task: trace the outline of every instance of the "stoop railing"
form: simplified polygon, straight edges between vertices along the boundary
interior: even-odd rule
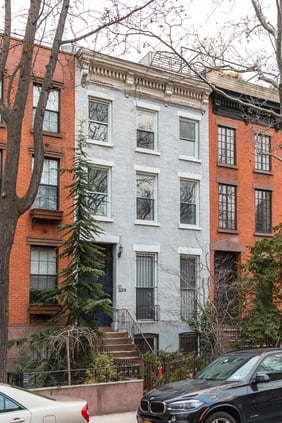
[[[128,309],[124,308],[120,309],[117,309],[114,314],[114,322],[116,326],[115,330],[122,331],[126,331],[134,343],[135,343],[135,336],[137,335],[142,338],[148,349],[151,353],[155,354],[155,352],[150,344],[144,335],[139,324],[138,323],[134,318]],[[138,345],[136,345],[137,347],[138,349]]]

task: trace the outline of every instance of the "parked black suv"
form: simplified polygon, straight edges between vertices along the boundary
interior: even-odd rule
[[[197,374],[195,378],[163,385],[145,394],[140,403],[137,413],[137,423],[249,423],[253,422],[260,423],[282,423],[282,348],[278,349],[264,349],[233,351],[226,353],[218,358]]]

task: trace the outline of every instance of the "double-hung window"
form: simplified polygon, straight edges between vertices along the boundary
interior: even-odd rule
[[[270,154],[271,146],[271,138],[269,135],[261,134],[256,134],[255,137],[255,170],[264,171],[270,171],[271,169],[271,158]]]
[[[180,148],[180,155],[189,157],[198,158],[198,122],[184,117],[179,117],[179,126]]]
[[[218,126],[218,162],[221,164],[231,165],[235,165],[235,155],[236,149],[235,151],[236,143],[236,132],[234,128],[230,128],[222,126]]]
[[[218,189],[218,223],[219,229],[223,229],[236,230],[236,186],[232,185],[223,184],[219,184]]]
[[[157,112],[145,109],[137,108],[137,147],[142,149],[153,150],[157,150]]]
[[[30,304],[38,303],[40,291],[47,289],[52,289],[56,287],[57,283],[57,249],[54,247],[47,247],[31,246],[30,271]]]
[[[256,189],[255,192],[255,231],[262,233],[272,233],[272,195],[271,191],[262,190]]]
[[[60,129],[60,93],[59,89],[54,88],[49,90],[48,98],[44,115],[43,126],[43,131],[54,133],[59,133]],[[33,85],[33,120],[34,118],[37,107],[40,95],[41,89],[41,85]]]
[[[136,176],[136,219],[144,221],[156,221],[156,200],[157,188],[156,190],[157,179],[156,175],[149,174],[143,173],[137,173]]]
[[[90,207],[94,215],[100,217],[110,217],[110,204],[111,206],[110,197],[110,171],[108,168],[100,167],[90,166],[88,172],[89,183],[90,191]]]
[[[181,303],[181,307],[180,311],[181,319],[185,320],[189,320],[193,318],[195,314],[196,306],[196,293],[198,273],[199,261],[197,256],[187,255],[180,255],[180,285]]]
[[[157,253],[137,252],[136,255],[136,318],[138,319],[153,320],[157,320],[157,307],[155,306],[156,284],[157,276],[156,278],[157,266]]]
[[[194,225],[198,224],[198,182],[196,181],[181,179],[180,182],[180,224]]]
[[[33,208],[45,209],[50,210],[57,210],[59,201],[59,191],[58,182],[59,174],[58,172],[59,164],[58,160],[54,159],[49,159],[45,158],[44,161],[42,174],[41,179],[36,198],[33,204]]]
[[[106,144],[110,144],[110,103],[106,101],[90,98],[89,97],[88,104],[88,139],[96,142],[100,142]]]

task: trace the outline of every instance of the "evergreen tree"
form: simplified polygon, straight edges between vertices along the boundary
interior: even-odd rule
[[[95,193],[95,188],[89,184],[90,166],[84,149],[85,143],[84,137],[80,133],[75,151],[74,164],[73,170],[62,169],[61,172],[72,171],[73,175],[72,183],[66,187],[69,191],[68,198],[73,199],[73,204],[66,214],[70,217],[71,223],[62,225],[60,229],[64,233],[65,237],[59,258],[67,258],[68,266],[59,273],[59,282],[56,288],[43,292],[41,297],[44,302],[56,300],[61,306],[60,310],[54,315],[50,321],[64,321],[67,326],[97,327],[97,315],[112,316],[112,308],[110,299],[106,297],[99,280],[104,272],[104,258],[103,249],[94,240],[102,231],[93,217],[93,208],[97,206],[101,200]]]

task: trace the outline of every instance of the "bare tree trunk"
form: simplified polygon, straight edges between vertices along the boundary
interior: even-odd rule
[[[1,293],[0,298],[0,358],[1,362],[0,371],[0,382],[7,382],[7,351],[8,329],[9,316],[8,309],[9,272],[10,254],[13,242],[16,225],[17,220],[14,213],[12,213],[13,205],[11,204],[10,206],[6,205],[5,209],[0,210],[0,231],[1,235],[0,240],[0,290]]]

